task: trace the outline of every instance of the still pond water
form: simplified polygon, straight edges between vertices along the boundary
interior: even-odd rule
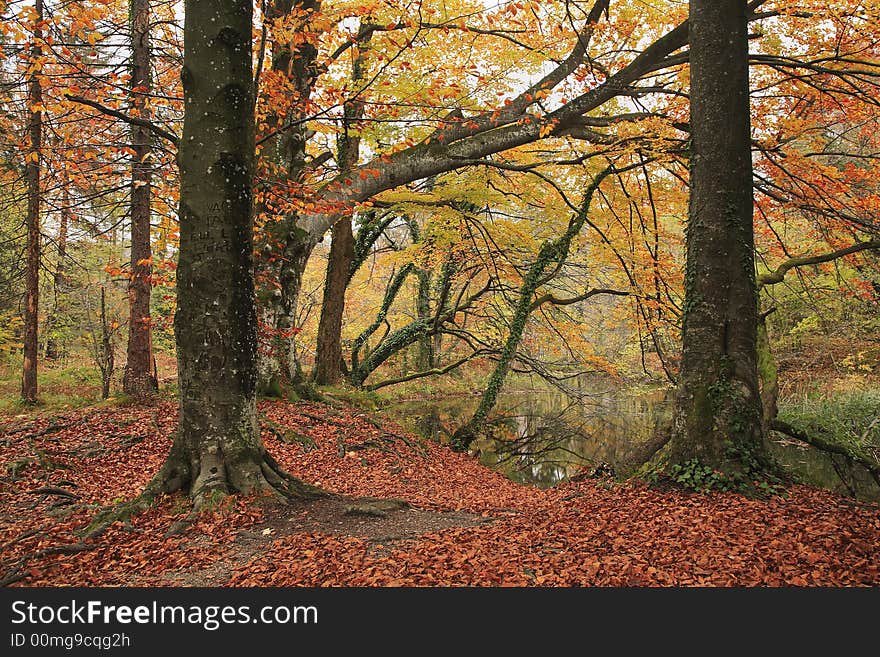
[[[578,401],[560,393],[544,391],[520,392],[503,396],[497,405],[491,430],[500,440],[478,443],[481,462],[497,469],[515,481],[547,487],[603,463],[611,465],[619,477],[628,475],[626,463],[634,450],[648,441],[658,429],[668,423],[672,407],[670,390],[666,389],[628,389],[612,386],[605,382],[591,382],[590,393]],[[386,412],[424,437],[443,442],[448,441],[450,434],[472,414],[479,401],[479,396],[391,404]],[[772,449],[777,459],[804,482],[834,490],[845,495],[847,491],[828,456],[813,449],[787,442],[772,442]],[[880,491],[863,468],[857,467],[844,473],[860,498],[879,501]]]

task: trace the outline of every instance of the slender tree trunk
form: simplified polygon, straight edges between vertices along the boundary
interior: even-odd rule
[[[306,376],[302,371],[296,354],[295,331],[298,327],[298,301],[306,266],[316,244],[305,232],[293,225],[285,243],[284,256],[279,275],[279,281],[281,285],[277,323],[276,328],[279,332],[279,341],[276,347],[283,370],[281,374],[297,386],[305,385]]]
[[[123,392],[139,398],[147,397],[159,388],[152,369],[151,316],[150,306],[152,265],[151,260],[151,191],[152,165],[149,159],[151,151],[151,133],[147,127],[132,125],[131,131],[134,154],[131,177],[131,267],[128,291],[129,299],[129,328],[126,364],[123,381]],[[149,119],[147,99],[152,87],[151,75],[150,0],[130,0],[132,51],[132,68],[131,81],[132,115]]]
[[[27,194],[27,220],[26,273],[26,295],[24,319],[23,369],[21,398],[25,403],[36,403],[37,397],[38,323],[39,301],[40,225],[40,191],[42,131],[42,111],[38,108],[42,102],[42,92],[39,73],[39,68],[36,64],[42,53],[42,43],[43,0],[35,0],[35,19],[31,52],[33,69],[30,77],[28,103],[31,109],[29,121],[29,150],[26,168]]]
[[[451,258],[447,258],[443,265],[438,279],[436,285],[437,300],[436,304],[437,308],[435,316],[439,318],[447,306],[451,290],[451,284],[452,278],[455,268],[455,263]],[[433,361],[434,367],[439,367],[443,359],[443,333],[438,330],[434,330],[432,345]],[[435,325],[434,329],[440,328]]]
[[[778,415],[778,401],[779,393],[778,368],[769,337],[766,319],[769,313],[759,313],[757,331],[757,351],[758,359],[757,363],[758,369],[763,416],[763,423],[765,436],[770,429],[772,423]]]
[[[180,426],[168,460],[144,494],[186,488],[194,498],[197,507],[217,493],[237,492],[263,492],[288,496],[306,491],[306,487],[284,473],[266,452],[259,435],[255,413],[257,337],[253,269],[254,92],[252,66],[252,2],[248,0],[186,0],[185,7],[183,86],[185,101],[184,128],[178,155],[181,175],[179,264],[177,269],[178,309],[175,317],[180,393]]]
[[[349,279],[349,271],[355,258],[353,233],[351,216],[343,216],[331,227],[331,243],[318,331],[313,378],[318,385],[336,384],[342,377],[341,367],[342,359],[341,333],[345,302],[345,295]],[[358,122],[363,116],[364,104],[359,98],[346,103],[344,108],[343,131],[338,140],[337,157],[341,171],[351,171],[357,164],[360,152],[360,140]],[[363,77],[363,60],[369,37],[362,32],[358,37],[359,49],[352,68],[352,86],[356,92]]]
[[[350,217],[342,217],[331,229],[332,239],[325,281],[323,299],[318,329],[315,366],[313,377],[317,385],[331,385],[337,383],[342,376],[340,363],[342,359],[341,333],[349,268],[354,258],[354,239]]]
[[[58,323],[59,313],[59,298],[66,290],[65,262],[68,231],[70,216],[70,204],[69,181],[66,177],[63,179],[62,202],[57,240],[58,259],[53,280],[53,292],[54,296],[52,312],[45,325],[46,337],[45,359],[50,360],[56,360],[62,357],[64,350],[61,342],[54,333]]]
[[[297,216],[293,215],[284,220],[278,239],[284,246],[276,276],[281,286],[279,295],[269,294],[263,295],[267,302],[266,315],[274,321],[274,336],[270,342],[268,353],[262,355],[259,370],[260,387],[265,390],[272,389],[285,379],[294,385],[301,394],[309,397],[309,391],[296,356],[295,335],[298,319],[298,299],[307,262],[318,240],[296,225]],[[262,152],[279,166],[286,168],[286,179],[293,188],[301,185],[306,171],[307,155],[306,151],[307,135],[306,123],[302,120],[308,113],[307,107],[317,73],[316,65],[317,49],[313,43],[305,41],[292,49],[287,37],[273,38],[271,46],[272,56],[270,68],[274,73],[288,77],[292,82],[297,94],[296,104],[286,117],[273,113],[267,116],[265,123],[270,131],[279,131],[263,147]],[[278,22],[293,13],[307,25],[310,19],[320,8],[319,0],[272,0],[267,7],[267,19]]]
[[[431,287],[431,274],[429,270],[418,269],[416,273],[418,280],[418,292],[416,302],[416,313],[419,320],[429,320],[431,316],[431,301],[430,297]],[[434,345],[433,336],[424,335],[419,338],[418,345],[416,369],[422,371],[429,370],[435,366],[434,357]]]
[[[489,415],[495,405],[507,375],[514,360],[525,330],[527,321],[536,306],[534,296],[547,270],[556,264],[561,264],[567,258],[572,240],[580,231],[586,221],[594,194],[603,180],[612,171],[609,167],[596,176],[587,189],[582,204],[577,213],[570,221],[566,231],[562,236],[543,244],[523,280],[507,337],[495,368],[490,376],[479,405],[470,420],[453,433],[451,445],[455,451],[466,451],[470,444],[484,429]]]
[[[101,293],[100,311],[101,331],[101,354],[100,356],[102,365],[101,369],[102,373],[102,399],[108,399],[110,395],[110,388],[115,365],[114,353],[109,325],[106,310],[106,296],[105,287],[101,286]]]
[[[690,0],[691,129],[692,145],[685,284],[686,292],[683,326],[683,353],[670,459],[679,463],[694,459],[724,471],[744,471],[744,459],[763,455],[762,415],[757,372],[757,295],[755,281],[747,26],[747,3],[743,0]]]

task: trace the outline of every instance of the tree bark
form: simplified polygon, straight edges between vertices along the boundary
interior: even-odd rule
[[[691,131],[692,143],[685,285],[686,294],[683,321],[683,353],[670,453],[671,462],[681,463],[694,459],[726,472],[744,471],[746,458],[765,455],[757,367],[757,294],[755,280],[747,25],[747,3],[742,0],[690,0]]]
[[[428,320],[431,316],[431,270],[416,269],[416,273],[418,281],[418,291],[416,301],[416,315],[419,320]],[[417,349],[416,370],[429,370],[435,367],[434,356],[434,344],[432,336],[423,335],[419,339]]]
[[[59,320],[59,295],[64,294],[66,289],[65,263],[68,231],[70,218],[70,204],[69,179],[65,176],[62,182],[62,205],[60,209],[60,217],[57,241],[58,258],[53,279],[53,289],[54,299],[52,312],[45,325],[46,336],[46,344],[44,356],[46,360],[58,360],[65,352],[62,343],[54,333]]]
[[[354,241],[351,219],[347,217],[336,222],[331,230],[331,244],[323,294],[323,300],[318,330],[314,373],[313,378],[317,385],[331,385],[337,383],[342,376],[340,363],[342,359],[341,333],[349,268],[354,258]]]
[[[217,493],[269,493],[286,497],[302,493],[308,488],[282,471],[266,452],[259,435],[255,412],[257,334],[253,270],[254,90],[252,72],[252,3],[248,0],[186,0],[185,7],[183,84],[185,103],[184,129],[178,156],[181,174],[178,309],[175,317],[180,393],[180,426],[167,461],[147,492],[188,489],[197,507]]]
[[[342,359],[341,334],[347,285],[349,280],[349,271],[355,258],[354,239],[351,216],[343,216],[332,225],[331,232],[331,243],[317,338],[314,379],[318,385],[329,385],[337,383],[342,377],[341,367]],[[337,158],[341,172],[350,172],[357,164],[360,152],[360,141],[358,121],[363,117],[364,103],[357,97],[345,103],[343,115],[343,131],[337,141]],[[358,38],[359,48],[352,67],[352,84],[355,94],[360,93],[358,87],[363,78],[364,53],[369,40],[369,34],[365,34],[362,26]]]
[[[124,392],[137,398],[147,397],[156,392],[159,387],[152,370],[151,313],[150,309],[152,264],[150,222],[152,165],[149,160],[151,149],[151,132],[147,126],[133,124],[131,128],[132,146],[134,153],[131,175],[131,261],[128,291],[129,301],[129,327],[126,364],[123,381]],[[150,13],[150,0],[130,0],[132,52],[132,68],[130,90],[133,116],[149,120],[147,97],[152,87],[151,70]]]
[[[274,336],[270,343],[268,353],[261,360],[259,369],[260,387],[264,389],[274,388],[282,379],[287,379],[302,392],[308,393],[296,356],[295,333],[297,326],[298,298],[303,276],[308,259],[319,240],[297,226],[297,218],[294,214],[279,223],[280,234],[276,237],[284,246],[277,275],[281,287],[279,295],[265,294],[268,315],[273,321]],[[279,131],[263,147],[263,152],[280,167],[286,168],[286,180],[294,188],[302,184],[307,162],[306,144],[307,136],[306,123],[302,120],[307,114],[307,105],[317,73],[316,66],[317,48],[307,40],[293,50],[286,38],[272,39],[271,69],[276,73],[290,77],[297,94],[296,102],[287,118],[274,112],[267,116],[266,123],[270,131]],[[295,11],[306,24],[320,8],[319,0],[273,0],[268,5],[266,18],[272,21],[280,21]]]
[[[39,302],[40,226],[40,194],[42,131],[42,111],[38,109],[43,101],[38,62],[42,55],[42,42],[43,0],[35,0],[35,16],[33,30],[33,43],[31,48],[32,70],[29,82],[28,104],[31,109],[29,120],[29,146],[26,170],[27,194],[27,219],[26,268],[26,296],[24,314],[23,370],[21,396],[25,403],[37,403],[38,322]]]
[[[102,399],[109,399],[111,384],[115,365],[115,361],[110,329],[106,309],[106,294],[105,287],[101,285],[100,313],[101,329],[101,336],[100,355],[102,379]]]
[[[757,362],[762,408],[762,414],[765,436],[769,433],[770,426],[778,414],[778,402],[779,392],[778,369],[769,336],[766,318],[769,313],[759,313],[757,329],[757,352],[758,358]]]

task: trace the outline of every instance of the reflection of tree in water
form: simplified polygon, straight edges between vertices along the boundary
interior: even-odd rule
[[[501,471],[515,481],[548,486],[606,463],[613,467],[618,477],[631,475],[631,455],[669,422],[670,406],[668,391],[662,390],[641,392],[609,390],[602,393],[573,400],[563,395],[545,392],[507,395],[499,401],[497,412],[488,426],[489,437],[474,444],[482,462]],[[779,461],[806,482],[835,490],[845,495],[854,492],[861,499],[878,499],[878,490],[865,469],[838,456],[834,462],[828,455],[789,441],[772,441],[771,450]],[[467,397],[395,405],[391,412],[396,419],[405,418],[421,436],[446,444],[453,430],[472,414],[479,398]]]
[[[547,393],[509,395],[501,399],[487,429],[488,437],[473,444],[484,464],[497,468],[516,481],[552,485],[585,469],[590,469],[607,462],[621,475],[628,474],[624,465],[633,448],[648,440],[667,416],[664,392],[641,395],[622,395],[615,391],[571,400],[563,395]],[[453,430],[472,413],[478,399],[465,398],[400,405],[396,411],[408,417],[417,432],[424,437],[443,443],[447,442]]]
[[[664,399],[614,398],[609,395],[598,395],[592,398],[566,402],[549,409],[545,400],[536,397],[525,401],[492,424],[491,442],[481,447],[484,461],[507,472],[513,479],[547,485],[551,485],[580,472],[614,472],[626,476],[628,458],[634,449],[648,440],[668,417]]]
[[[880,501],[880,488],[876,485],[868,471],[863,467],[844,456],[822,452],[795,441],[784,439],[777,439],[770,442],[770,450],[774,457],[784,464],[788,472],[806,483],[827,488],[842,495],[865,500]]]

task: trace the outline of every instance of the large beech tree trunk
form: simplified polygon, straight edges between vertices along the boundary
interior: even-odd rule
[[[152,371],[151,314],[150,307],[152,267],[150,237],[152,164],[149,160],[151,134],[146,126],[132,125],[131,131],[134,154],[131,181],[131,277],[129,283],[129,329],[126,364],[123,381],[123,392],[136,397],[147,397],[159,388]],[[147,96],[151,90],[150,54],[150,0],[131,0],[132,75],[131,80],[132,115],[148,119]]]
[[[256,364],[257,345],[252,246],[253,239],[254,95],[252,72],[251,0],[186,0],[185,7],[183,86],[185,101],[184,129],[178,156],[181,176],[180,211],[180,248],[177,274],[178,306],[175,321],[178,356],[180,403],[180,427],[166,464],[147,492],[188,489],[198,505],[216,492],[264,492],[289,496],[304,492],[308,488],[279,469],[262,444],[255,417]]]
[[[763,456],[762,416],[757,371],[757,295],[755,281],[747,26],[747,3],[743,0],[690,0],[691,129],[692,141],[689,220],[687,225],[686,294],[683,328],[683,354],[670,456],[674,463],[695,459],[724,471],[743,471],[745,457]]]
[[[31,108],[29,120],[29,150],[26,168],[27,198],[26,288],[26,296],[24,312],[23,367],[21,397],[25,403],[36,403],[37,397],[38,323],[39,299],[40,229],[40,194],[42,127],[42,112],[38,108],[42,102],[42,91],[37,68],[30,74],[28,103]],[[43,0],[36,0],[31,58],[35,61],[41,57],[42,24],[43,18]]]

